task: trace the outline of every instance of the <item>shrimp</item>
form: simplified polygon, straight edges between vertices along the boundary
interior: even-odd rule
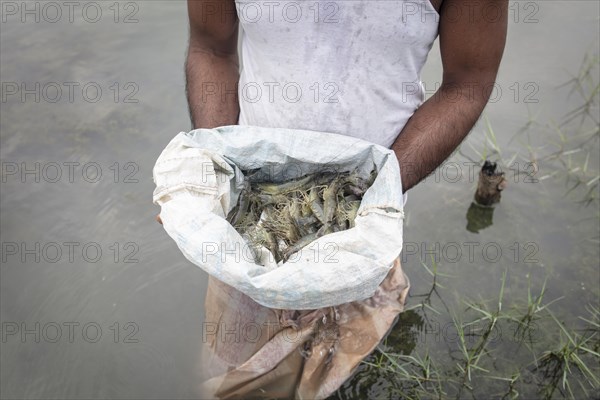
[[[316,232],[305,236],[291,246],[290,246],[284,251],[283,258],[284,262],[288,260],[292,254],[297,252],[307,245],[314,241],[318,237]]]

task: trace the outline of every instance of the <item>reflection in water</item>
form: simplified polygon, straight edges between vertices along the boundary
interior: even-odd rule
[[[426,329],[425,319],[420,314],[413,310],[407,310],[399,315],[398,320],[394,327],[386,338],[385,345],[397,352],[404,355],[410,355],[416,347],[419,339],[419,335],[424,334]]]
[[[473,233],[479,233],[479,231],[485,229],[493,224],[493,219],[494,207],[480,205],[474,202],[472,202],[467,212],[466,219],[467,217],[467,224],[466,229]]]

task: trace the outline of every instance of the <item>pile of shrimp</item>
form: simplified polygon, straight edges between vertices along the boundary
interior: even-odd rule
[[[363,195],[375,180],[376,174],[374,169],[366,180],[361,178],[356,171],[350,172],[322,172],[279,183],[245,181],[245,187],[241,192],[237,204],[227,216],[227,220],[247,241],[255,251],[261,247],[266,247],[274,257],[276,262],[287,261],[293,254],[323,235],[348,229],[355,226],[355,220]]]

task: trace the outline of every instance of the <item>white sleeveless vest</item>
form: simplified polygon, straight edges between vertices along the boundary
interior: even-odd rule
[[[385,146],[390,147],[410,117],[424,100],[424,91],[420,81],[420,72],[437,35],[439,16],[428,0],[353,0],[263,1],[237,0],[236,4],[240,25],[242,65],[238,90],[240,106],[239,125],[315,130],[354,136]]]

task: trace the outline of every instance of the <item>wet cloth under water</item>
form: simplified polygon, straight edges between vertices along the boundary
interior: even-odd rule
[[[390,271],[373,296],[366,299],[323,309],[298,311],[271,309],[260,305],[244,294],[214,278],[210,278],[206,297],[205,308],[206,317],[202,331],[203,349],[201,375],[200,398],[263,398],[320,399],[331,395],[348,379],[361,361],[372,352],[388,331],[403,308],[409,285],[398,258]]]

